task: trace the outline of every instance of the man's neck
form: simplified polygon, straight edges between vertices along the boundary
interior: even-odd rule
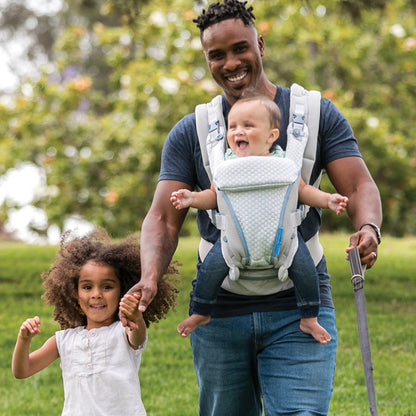
[[[255,88],[259,95],[264,95],[268,97],[272,100],[274,100],[276,95],[277,89],[276,85],[272,83],[268,80],[266,78],[265,82]],[[239,97],[236,97],[225,95],[226,100],[230,105],[231,106],[237,101]]]

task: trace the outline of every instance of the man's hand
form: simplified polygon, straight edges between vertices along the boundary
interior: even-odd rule
[[[147,282],[148,281],[141,280],[128,290],[127,294],[137,294],[139,299],[138,309],[141,313],[145,312],[148,306],[152,301],[156,295],[157,291],[157,284],[151,281]],[[125,315],[125,314],[119,311],[119,318],[122,323],[123,327],[129,326],[133,327],[135,326],[134,322],[130,321]]]
[[[371,268],[375,263],[377,259],[378,245],[377,235],[374,230],[370,227],[365,227],[353,234],[350,238],[350,242],[349,247],[345,250],[348,254],[353,248],[358,246],[360,255],[361,263],[366,265],[367,269]],[[346,260],[350,259],[347,253]]]
[[[152,281],[141,281],[128,291],[130,292],[137,287],[137,289],[132,291],[140,291],[141,295],[138,309],[140,312],[144,312],[148,306],[153,300],[156,295],[158,289],[156,282]]]

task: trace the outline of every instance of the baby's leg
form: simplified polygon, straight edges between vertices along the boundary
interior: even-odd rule
[[[178,325],[177,330],[179,334],[183,337],[187,336],[197,328],[200,326],[208,324],[210,320],[210,316],[196,314],[192,314]]]
[[[300,329],[304,332],[311,335],[314,339],[323,344],[325,344],[331,340],[329,333],[318,323],[317,318],[319,311],[320,298],[319,289],[319,278],[315,266],[308,250],[300,234],[298,234],[298,249],[293,259],[291,267],[289,269],[289,276],[292,280],[294,284],[296,297],[301,316],[300,325]]]
[[[301,318],[300,323],[300,327],[301,331],[310,335],[317,341],[321,343],[321,344],[325,344],[331,340],[331,336],[318,322],[316,317],[310,317],[306,318]]]
[[[188,336],[192,332],[198,327],[202,325],[206,325],[209,321],[218,292],[225,277],[227,276],[229,269],[222,255],[221,248],[221,241],[218,239],[207,255],[199,269],[196,277],[194,287],[191,298],[190,316],[179,324],[177,328],[178,332],[184,337]]]

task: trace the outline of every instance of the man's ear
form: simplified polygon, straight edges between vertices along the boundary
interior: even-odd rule
[[[264,40],[262,36],[260,35],[258,35],[257,40],[258,45],[260,54],[262,58],[264,55]]]

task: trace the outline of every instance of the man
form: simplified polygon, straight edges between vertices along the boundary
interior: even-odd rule
[[[263,408],[266,415],[327,415],[332,392],[337,338],[334,312],[325,257],[318,258],[316,267],[320,278],[321,306],[318,320],[330,333],[332,340],[324,346],[299,330],[299,318],[293,288],[289,287],[278,292],[268,285],[266,292],[258,287],[248,286],[243,282],[225,282],[218,297],[213,317],[208,325],[200,327],[191,334],[194,364],[200,390],[199,411],[201,416],[260,416]],[[195,20],[201,32],[201,41],[208,66],[213,78],[224,90],[223,103],[225,120],[231,106],[247,88],[255,88],[275,101],[282,111],[282,126],[279,144],[285,147],[289,108],[289,90],[267,80],[262,64],[265,45],[262,37],[257,34],[253,21],[252,7],[248,8],[237,0],[226,0],[212,5]],[[177,246],[179,232],[187,210],[176,210],[169,201],[172,191],[182,188],[193,189],[197,186],[203,189],[209,188],[210,182],[203,166],[195,125],[195,114],[189,114],[179,121],[169,134],[163,149],[161,172],[152,205],[143,223],[141,241],[142,280],[130,290],[141,292],[140,310],[144,310],[154,297],[156,290],[156,283],[162,276]],[[318,148],[311,183],[324,168],[337,191],[349,198],[348,213],[356,231],[350,238],[349,249],[358,245],[362,263],[371,267],[377,259],[378,231],[382,218],[379,192],[361,157],[350,126],[342,115],[328,99],[322,99]],[[299,230],[306,242],[319,230],[320,213],[312,208]],[[202,238],[212,243],[218,238],[218,232],[210,222],[205,212],[198,212],[198,225]]]

